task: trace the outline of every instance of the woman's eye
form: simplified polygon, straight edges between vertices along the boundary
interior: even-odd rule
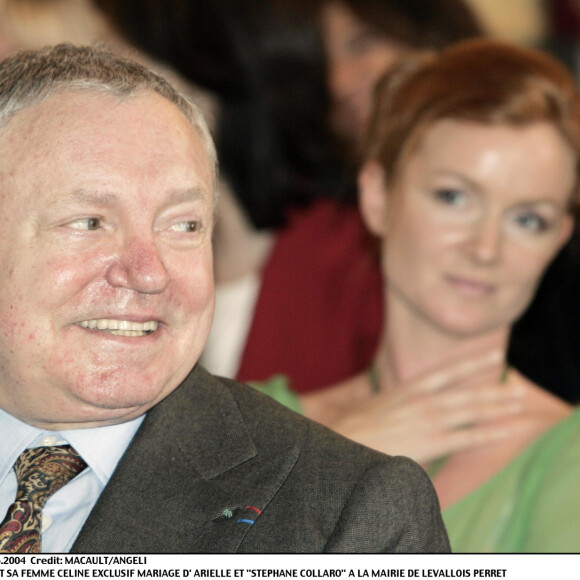
[[[201,231],[201,223],[196,220],[188,221],[184,221],[173,225],[170,229],[177,232],[191,233],[195,233]]]
[[[445,204],[453,206],[463,206],[467,201],[467,196],[462,192],[457,190],[451,189],[442,189],[435,192],[435,198]]]
[[[92,231],[100,229],[102,226],[102,219],[95,217],[89,217],[76,220],[70,223],[69,226],[75,229],[82,230]]]
[[[541,232],[546,230],[549,226],[548,222],[543,218],[537,214],[532,212],[527,212],[516,216],[516,223],[523,228],[530,231],[535,232]]]

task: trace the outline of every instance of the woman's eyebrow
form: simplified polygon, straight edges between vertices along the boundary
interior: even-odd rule
[[[443,169],[439,169],[434,172],[437,177],[443,177],[452,178],[462,182],[469,187],[477,191],[482,191],[481,185],[476,181],[461,173],[459,173],[453,170]]]

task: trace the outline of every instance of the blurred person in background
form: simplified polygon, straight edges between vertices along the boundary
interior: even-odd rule
[[[37,48],[47,45],[68,42],[79,44],[89,44],[111,40],[109,27],[104,17],[91,0],[46,0],[41,2],[33,0],[0,0],[0,59],[21,48]]]
[[[539,48],[544,40],[548,30],[548,15],[549,9],[548,4],[553,0],[512,0],[508,2],[501,0],[466,0],[484,27],[488,35],[493,38],[520,45]]]
[[[382,451],[411,456],[427,468],[438,493],[454,552],[575,552],[580,544],[580,505],[576,499],[576,483],[580,474],[580,413],[521,374],[506,358],[512,325],[529,305],[545,270],[571,236],[580,198],[580,95],[572,76],[562,65],[542,53],[484,39],[462,42],[436,55],[410,58],[401,63],[378,85],[376,106],[371,118],[364,165],[359,177],[361,211],[370,230],[381,239],[385,310],[390,314],[371,370],[353,379],[301,398],[307,414],[345,435]]]
[[[106,15],[93,0],[0,0],[0,60],[19,49],[37,49],[45,46],[63,43],[70,43],[78,45],[105,45],[110,49],[122,55],[127,55],[168,78],[184,92],[196,100],[211,125],[218,109],[215,97],[186,81],[166,64],[153,59],[126,42],[124,38],[115,31]]]
[[[457,41],[482,34],[483,30],[468,5],[462,0],[439,0],[435,1],[415,0],[321,0],[320,5],[321,27],[327,59],[328,86],[332,97],[331,123],[336,132],[349,148],[358,150],[357,145],[366,128],[371,102],[372,92],[377,80],[406,53],[419,49],[430,48],[438,49]]]

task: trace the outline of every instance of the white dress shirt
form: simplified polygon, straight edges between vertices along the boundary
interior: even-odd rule
[[[13,466],[20,454],[26,449],[32,447],[70,444],[81,456],[87,464],[87,468],[53,495],[44,506],[42,519],[42,552],[69,552],[84,523],[122,456],[143,420],[143,416],[128,422],[110,426],[87,429],[68,430],[56,432],[39,429],[26,424],[0,409],[0,521],[4,516],[15,499],[17,488],[17,481]]]

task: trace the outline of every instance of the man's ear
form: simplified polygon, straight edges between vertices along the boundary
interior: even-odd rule
[[[388,204],[388,196],[385,173],[382,167],[376,162],[367,162],[363,166],[358,176],[358,190],[359,208],[364,221],[369,231],[376,235],[381,237],[385,236],[387,232]]]

